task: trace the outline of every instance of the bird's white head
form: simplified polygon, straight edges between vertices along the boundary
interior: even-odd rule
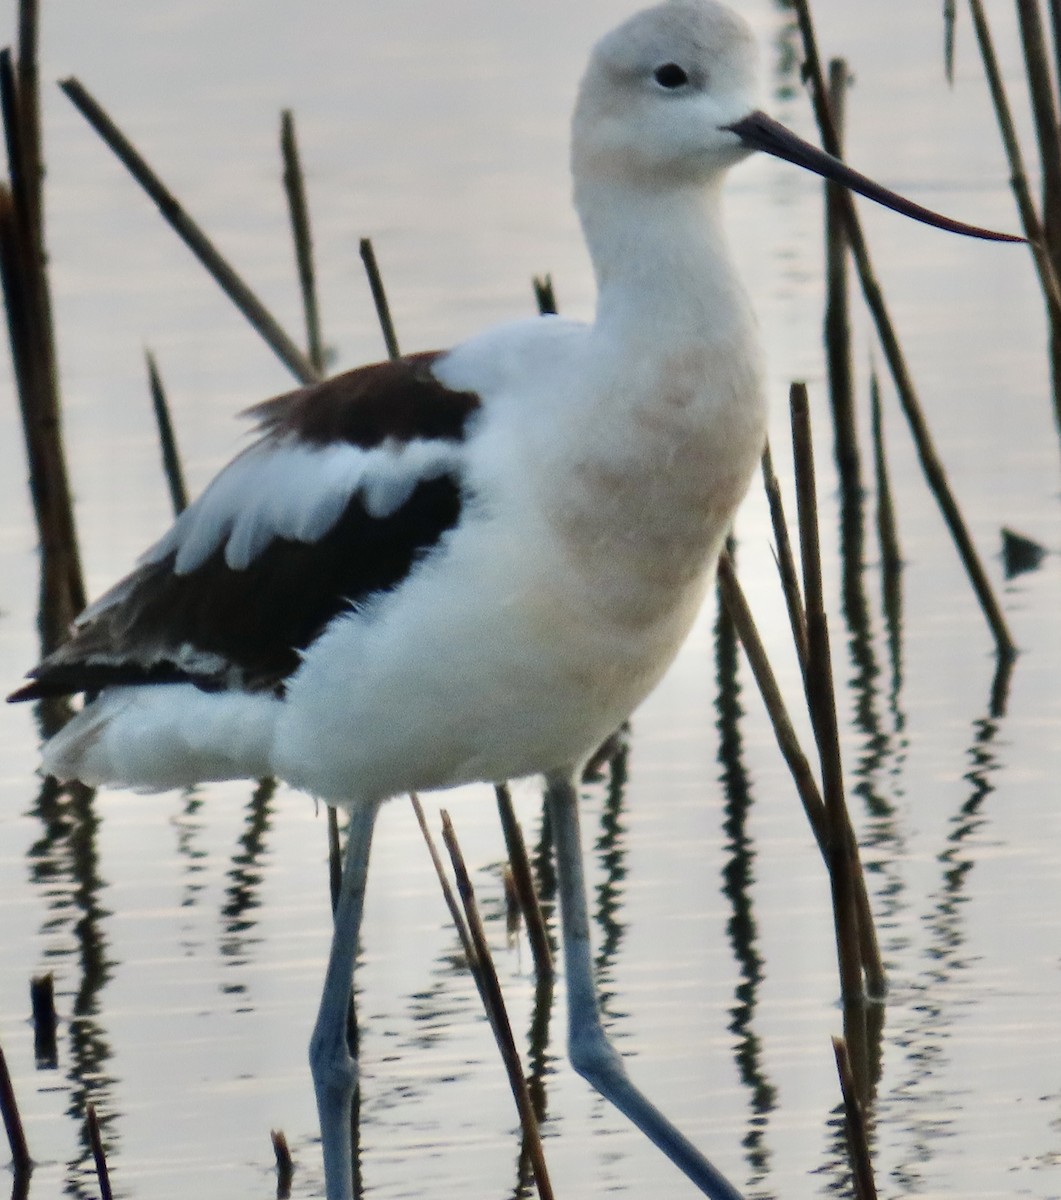
[[[603,37],[596,45],[581,84],[573,122],[572,154],[575,177],[655,190],[685,184],[702,185],[750,152],[727,127],[754,109],[756,44],[748,24],[731,10],[713,0],[668,0],[638,13]]]
[[[956,222],[897,195],[801,139],[754,106],[756,54],[754,37],[745,20],[716,0],[669,0],[636,14],[602,38],[593,51],[581,85],[573,122],[572,167],[581,213],[601,205],[591,194],[602,185],[614,200],[624,191],[627,203],[636,195],[675,195],[689,189],[684,185],[707,185],[752,151],[761,150],[837,182],[905,215],[951,231],[994,240],[1020,241],[1024,239]]]

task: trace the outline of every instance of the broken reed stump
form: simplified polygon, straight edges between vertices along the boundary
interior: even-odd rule
[[[277,1179],[277,1200],[289,1200],[294,1173],[294,1164],[285,1133],[281,1130],[270,1130],[270,1137],[276,1161]]]
[[[547,274],[541,276],[535,276],[532,281],[536,301],[540,315],[555,315],[559,312],[551,275]]]
[[[57,1030],[58,1020],[55,1007],[53,975],[49,972],[41,976],[33,977],[30,982],[31,1007],[34,1031],[34,1047],[37,1069],[54,1069],[58,1062]]]

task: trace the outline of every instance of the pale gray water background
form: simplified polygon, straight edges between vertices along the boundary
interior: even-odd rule
[[[357,236],[374,236],[404,349],[441,346],[494,320],[532,312],[531,274],[551,270],[564,312],[589,316],[593,286],[567,195],[565,125],[587,46],[635,2],[313,4],[50,2],[43,30],[49,235],[71,464],[91,593],[120,575],[169,520],[141,362],[145,344],[159,354],[192,487],[198,489],[241,444],[237,410],[292,383],[50,81],[76,73],[139,144],[171,186],[292,330],[301,324],[275,145],[280,107],[296,109],[314,222],[326,335],[343,367],[383,354],[357,255]],[[991,715],[992,644],[919,473],[889,386],[883,392],[905,567],[901,671],[894,675],[880,611],[876,540],[867,532],[869,641],[852,638],[841,611],[836,510],[822,375],[819,186],[783,164],[753,161],[731,176],[731,232],[768,344],[776,456],[787,484],[786,383],[807,378],[817,419],[827,579],[849,783],[891,977],[873,1146],[882,1196],[1061,1196],[1061,668],[1059,450],[1048,403],[1041,305],[1025,251],[957,240],[862,206],[872,245],[938,443],[1021,648],[1004,715]],[[94,829],[64,809],[41,821],[33,712],[21,706],[0,718],[0,1031],[37,1161],[32,1198],[97,1195],[81,1127],[86,1099],[102,1114],[118,1196],[239,1200],[275,1195],[268,1130],[284,1128],[296,1154],[295,1197],[321,1194],[316,1121],[305,1055],[328,941],[323,820],[308,799],[284,790],[258,811],[248,783],[151,798],[104,792],[93,801]],[[589,786],[584,821],[608,1021],[636,1076],[733,1180],[753,1195],[805,1198],[835,1192],[845,1178],[830,1035],[840,1029],[828,890],[822,866],[743,663],[737,732],[750,803],[745,816],[722,778],[712,605],[668,679],[633,720],[624,787]],[[362,1167],[367,1195],[510,1196],[516,1183],[517,1124],[502,1070],[406,802],[386,808],[374,850],[358,988],[363,1041]],[[817,0],[823,54],[845,53],[858,79],[849,107],[849,158],[924,203],[986,225],[1017,227],[970,30],[962,11],[955,88],[943,84],[939,7],[914,0]],[[564,999],[559,986],[548,1024],[546,1150],[558,1196],[689,1196],[691,1188],[563,1060]],[[0,658],[6,688],[35,660],[36,553],[16,411],[0,404]],[[506,948],[500,901],[501,838],[489,791],[470,789],[446,798],[473,869],[524,1057],[534,994],[528,948]],[[775,582],[764,506],[755,488],[739,520],[741,572],[794,710],[799,689]],[[806,134],[813,128],[789,53],[797,42],[780,10],[761,0],[743,6],[762,38],[766,105]],[[61,1018],[58,1069],[36,1072],[28,1016],[28,976],[54,970]],[[996,552],[1002,523],[1040,539],[1053,551],[1037,571],[1005,585]],[[1010,6],[993,5],[1004,63],[1020,100]],[[855,335],[865,433],[867,363],[881,358],[860,315]],[[527,783],[516,794],[529,840],[538,841],[538,791]]]

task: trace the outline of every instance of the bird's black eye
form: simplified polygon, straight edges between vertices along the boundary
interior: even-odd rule
[[[670,62],[657,67],[653,74],[655,80],[661,87],[672,90],[685,86],[689,81],[686,71],[676,63]]]

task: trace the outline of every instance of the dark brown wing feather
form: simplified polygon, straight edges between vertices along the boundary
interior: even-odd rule
[[[366,366],[252,406],[245,414],[256,419],[264,431],[278,437],[295,435],[301,441],[319,445],[343,441],[367,449],[389,440],[462,440],[468,418],[478,409],[480,401],[474,393],[450,391],[431,374],[430,367],[440,356],[439,352],[425,352]]]

